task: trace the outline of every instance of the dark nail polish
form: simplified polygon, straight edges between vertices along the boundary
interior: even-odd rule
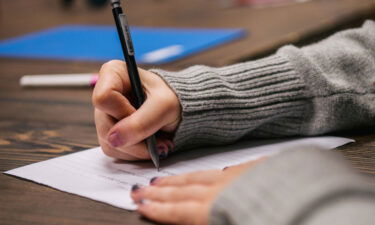
[[[113,133],[109,135],[108,140],[110,143],[112,147],[118,147],[123,145],[124,143],[118,132],[113,132]]]
[[[168,154],[166,151],[164,151],[160,153],[159,156],[160,159],[164,159],[167,158]]]
[[[158,178],[159,177],[154,177],[150,179],[150,185],[156,184],[155,183]]]
[[[224,171],[225,170],[229,168],[230,167],[224,167],[222,170]]]
[[[131,191],[134,192],[140,189],[140,186],[138,184],[134,184],[131,188]]]
[[[158,147],[157,145],[157,150],[160,155],[163,151],[167,150],[166,149],[165,145],[159,145]]]

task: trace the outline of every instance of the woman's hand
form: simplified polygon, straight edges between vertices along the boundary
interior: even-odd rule
[[[175,131],[180,121],[181,107],[178,98],[171,88],[157,75],[153,73],[139,68],[139,73],[143,88],[147,98],[142,106],[136,110],[131,103],[132,97],[131,86],[125,63],[121,61],[113,60],[103,65],[99,74],[99,79],[94,89],[92,99],[95,109],[95,121],[99,142],[105,154],[111,157],[127,160],[131,160],[150,159],[145,143],[142,141],[159,130],[171,134]],[[164,156],[173,148],[173,144],[167,137],[157,137],[157,146],[159,155]]]
[[[219,192],[237,177],[242,174],[245,170],[263,160],[265,158],[260,159],[224,169],[225,170],[211,170],[195,172],[186,174],[167,177],[153,178],[150,182],[150,186],[145,187],[141,187],[137,185],[133,185],[131,196],[138,206],[138,212],[149,219],[162,223],[188,225],[204,225],[208,224],[209,214],[213,203]]]

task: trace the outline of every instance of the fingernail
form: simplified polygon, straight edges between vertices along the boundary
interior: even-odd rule
[[[221,170],[225,171],[224,170],[228,169],[228,167],[225,167]]]
[[[138,184],[134,184],[131,188],[131,191],[134,192],[135,192],[140,189],[140,186]]]
[[[168,154],[168,152],[164,151],[160,153],[159,156],[160,159],[164,159],[167,158]]]
[[[155,177],[151,178],[149,183],[151,184],[149,185],[155,185],[158,179],[158,177]]]
[[[167,150],[165,145],[163,144],[157,146],[157,150],[159,154],[159,155],[163,152]]]
[[[168,147],[166,145],[162,144],[161,144],[157,146],[157,151],[159,155],[160,160],[161,159],[165,159],[168,155]]]
[[[124,144],[122,139],[117,131],[113,132],[113,133],[109,135],[108,139],[110,143],[112,146],[113,147],[118,147],[123,145]]]

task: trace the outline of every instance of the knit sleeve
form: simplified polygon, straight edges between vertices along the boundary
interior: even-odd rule
[[[210,225],[263,225],[267,224],[290,225],[316,225],[320,224],[341,225],[370,225],[375,219],[374,209],[375,203],[375,187],[373,182],[355,172],[343,159],[340,155],[332,151],[322,150],[313,148],[307,149],[300,149],[297,148],[280,153],[249,169],[220,193],[213,206],[210,217]]]
[[[208,67],[200,65],[191,67],[178,72],[171,72],[155,69],[151,71],[162,77],[176,93],[182,106],[182,120],[175,134],[174,141],[177,149],[197,147],[203,145],[219,145],[231,143],[243,138],[294,136],[301,135],[314,135],[337,130],[347,129],[359,126],[375,124],[375,37],[375,22],[368,22],[361,28],[341,32],[319,43],[301,49],[291,46],[283,47],[274,55],[261,59],[219,68]]]
[[[191,67],[179,72],[170,72],[159,70],[150,70],[160,75],[176,93],[182,106],[182,120],[176,132],[174,140],[177,149],[197,147],[203,145],[220,145],[234,142],[248,135],[265,137],[276,136],[294,135],[298,133],[303,115],[306,109],[306,101],[303,97],[305,93],[305,84],[285,57],[278,55],[274,55],[263,59],[220,68],[214,68],[200,65]]]

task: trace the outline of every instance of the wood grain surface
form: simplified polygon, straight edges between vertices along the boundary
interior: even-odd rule
[[[242,27],[250,33],[246,38],[160,67],[164,69],[178,70],[194,64],[223,65],[254,58],[273,51],[278,47],[287,43],[299,43],[319,37],[323,34],[327,35],[343,27],[350,26],[374,15],[375,9],[375,0],[314,0],[309,2],[265,9],[254,9],[245,7],[225,9],[220,8],[215,0],[137,0],[127,2],[126,7],[131,25],[172,27],[203,27],[235,28]],[[96,72],[100,69],[100,63],[71,61],[33,60],[0,58],[0,170],[4,171],[21,166],[89,148],[98,145],[93,117],[90,88],[57,89],[53,88],[21,88],[18,83],[21,76],[27,74]],[[0,224],[148,224],[153,223],[138,217],[136,213],[130,212],[84,198],[62,192],[37,184],[1,174],[0,179]],[[64,24],[113,24],[110,8],[94,9],[87,7],[86,1],[78,0],[71,9],[64,9],[58,0],[0,0],[0,40]],[[362,173],[375,175],[375,129],[368,128],[364,130],[334,134],[354,138],[357,142],[338,149]],[[146,69],[152,65],[144,65]]]

